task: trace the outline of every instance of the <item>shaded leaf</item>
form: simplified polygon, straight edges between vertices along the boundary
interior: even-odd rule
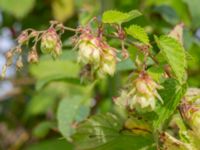
[[[147,71],[148,73],[152,78],[152,79],[158,82],[162,81],[161,80],[164,76],[164,71],[163,67],[159,66],[154,66],[150,67]]]
[[[39,64],[34,64],[30,66],[30,70],[31,74],[35,76],[38,79],[45,79],[46,77],[53,76],[57,76],[66,75],[66,77],[71,77],[69,78],[78,77],[79,71],[79,65],[76,63],[71,61],[65,60],[41,60]]]
[[[51,128],[53,128],[54,124],[52,122],[46,121],[44,121],[40,123],[34,128],[33,133],[33,135],[38,138],[42,138],[46,136]]]
[[[161,129],[166,122],[173,114],[180,102],[185,93],[186,89],[186,85],[182,85],[182,86],[176,81],[178,80],[172,79],[167,79],[163,84],[163,89],[159,91],[159,93],[162,98],[164,102],[164,104],[161,104],[158,108],[157,106],[156,113],[158,114],[158,118],[153,122],[154,129],[157,130]]]
[[[70,140],[71,133],[72,134],[73,134],[75,130],[74,125],[79,122],[86,118],[89,114],[89,106],[85,104],[85,99],[83,96],[75,95],[68,98],[66,98],[61,101],[58,107],[57,115],[58,125],[59,130],[64,137]]]
[[[100,114],[92,117],[86,121],[81,124],[78,128],[76,133],[74,134],[73,139],[75,142],[77,150],[89,150],[87,149],[94,150],[118,150],[139,149],[146,147],[144,148],[148,149],[148,146],[151,146],[153,142],[153,138],[149,135],[144,136],[133,134],[126,132],[122,132],[123,125],[123,121],[119,119],[119,118],[112,114]]]
[[[125,59],[127,60],[123,60],[117,63],[116,70],[119,71],[124,71],[133,70],[135,67],[135,65],[131,59]]]
[[[185,2],[188,6],[190,13],[192,17],[192,22],[195,28],[199,27],[200,25],[200,20],[199,22],[200,18],[200,14],[199,5],[199,0],[183,0],[183,2]]]
[[[44,87],[51,82],[56,81],[62,81],[74,84],[80,84],[81,82],[79,79],[75,78],[70,78],[65,75],[60,74],[62,75],[58,75],[54,76],[56,75],[46,77],[37,81],[36,86],[36,90],[40,90]]]
[[[45,113],[49,108],[53,105],[54,101],[55,100],[58,93],[57,90],[51,88],[47,88],[47,89],[42,90],[34,95],[29,102],[26,108],[25,114],[27,118],[28,117],[33,115],[37,115]]]
[[[26,150],[67,150],[65,149],[70,150],[74,150],[72,145],[65,140],[55,139],[48,139],[48,140],[41,142],[40,142],[36,144],[32,144],[28,146],[30,147],[26,148]]]
[[[176,12],[172,7],[165,5],[159,5],[161,6],[157,6],[152,10],[160,14],[165,21],[169,23],[174,25],[178,23],[179,22],[179,18]]]

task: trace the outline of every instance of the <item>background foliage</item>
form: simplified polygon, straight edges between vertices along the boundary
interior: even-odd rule
[[[16,71],[11,76],[8,71],[6,79],[1,81],[0,89],[4,92],[5,84],[11,85],[8,91],[0,94],[0,149],[4,149],[15,150],[19,149],[30,150],[41,150],[45,149],[52,150],[57,149],[62,150],[66,149],[70,150],[74,149],[73,145],[66,141],[65,138],[70,140],[76,139],[76,145],[82,145],[77,149],[93,149],[97,150],[118,149],[127,149],[131,147],[138,149],[147,144],[153,143],[151,135],[139,138],[130,136],[127,132],[122,134],[117,132],[122,125],[123,115],[113,104],[112,97],[118,95],[118,92],[127,79],[128,74],[135,68],[134,62],[130,59],[120,62],[117,66],[117,73],[112,77],[107,76],[106,78],[86,86],[80,82],[79,74],[80,68],[76,61],[77,52],[72,50],[71,43],[67,38],[73,34],[66,32],[63,37],[63,53],[60,59],[56,60],[52,60],[50,56],[42,56],[38,65],[30,65],[26,64],[24,69],[20,72]],[[148,44],[150,40],[154,38],[154,34],[160,35],[167,34],[178,23],[183,22],[185,26],[183,34],[184,40],[184,46],[186,50],[186,56],[184,56],[182,49],[170,38],[163,36],[157,38],[157,42],[170,64],[180,83],[184,79],[183,73],[186,67],[184,62],[186,57],[188,61],[188,85],[191,87],[200,87],[200,56],[200,9],[199,0],[111,0],[18,0],[0,0],[0,8],[1,12],[0,21],[0,30],[2,39],[5,31],[9,33],[10,38],[15,45],[15,39],[21,31],[27,28],[45,29],[49,26],[49,21],[54,19],[62,22],[68,26],[74,27],[85,24],[94,16],[101,18],[104,11],[110,9],[128,12],[134,9],[138,9],[143,15],[125,24],[127,33],[142,42]],[[163,100],[169,102],[160,110],[156,110],[160,114],[159,118],[153,124],[154,128],[161,128],[161,126],[171,114],[168,108],[175,109],[184,92],[184,87],[180,87],[176,81],[169,80],[162,85],[167,89],[171,96],[166,98],[166,93],[161,93]],[[103,22],[108,22],[117,20],[118,24],[132,18],[129,13],[125,18],[119,14],[112,16],[113,11],[109,13],[112,19],[103,16]],[[92,114],[99,114],[89,119],[91,120],[81,125],[80,132],[71,137],[74,132],[74,126]],[[149,72],[154,75],[155,79],[159,79],[159,69],[152,68]],[[134,47],[129,47],[131,58],[135,58]],[[99,126],[94,131],[90,129],[94,125],[104,123],[104,127]],[[85,132],[89,135],[95,133],[96,136],[90,139],[81,132]],[[113,39],[110,44],[119,47],[118,43]],[[107,112],[116,112],[120,117],[109,114]],[[97,140],[103,136],[107,143]],[[133,141],[136,139],[142,139],[136,145]],[[5,51],[0,42],[1,54]],[[171,47],[164,45],[167,40],[171,45]],[[170,51],[172,47],[176,47],[176,51]],[[133,26],[129,27],[131,23],[138,24]],[[169,103],[172,98],[174,103]],[[145,32],[145,31],[148,33],[149,40]],[[116,125],[111,123],[116,121]],[[112,135],[111,137],[105,135]]]

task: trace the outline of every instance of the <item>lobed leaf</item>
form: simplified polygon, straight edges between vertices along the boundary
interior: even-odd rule
[[[158,118],[153,122],[153,126],[155,130],[161,129],[168,119],[172,116],[180,102],[185,93],[186,89],[186,85],[180,85],[177,80],[173,79],[167,79],[163,84],[163,89],[159,91],[159,93],[162,98],[164,102],[164,104],[157,107],[156,112],[158,114]]]
[[[171,37],[163,35],[164,36],[158,37],[160,38],[155,37],[156,42],[161,51],[162,54],[171,67],[175,75],[180,83],[183,83],[185,80],[185,75],[186,71],[185,70],[187,66],[186,57],[185,51],[182,45],[175,39]]]
[[[118,149],[120,150],[125,149],[123,150],[132,149],[140,149],[144,148],[148,149],[152,146],[153,140],[152,136],[148,135],[144,136],[141,135],[122,132],[123,126],[123,121],[116,116],[112,114],[100,114],[92,117],[86,121],[81,124],[78,128],[76,133],[74,134],[73,139],[75,141],[76,147],[77,150],[114,150]]]

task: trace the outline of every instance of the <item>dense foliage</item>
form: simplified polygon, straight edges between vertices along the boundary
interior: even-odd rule
[[[154,0],[142,1],[122,0],[102,1],[87,0],[81,1],[65,0],[39,1],[29,0],[13,1],[1,0],[0,5],[2,12],[2,32],[6,27],[11,31],[13,39],[17,39],[13,47],[5,53],[5,63],[1,69],[2,85],[6,82],[12,83],[13,87],[11,91],[0,97],[0,120],[0,148],[12,150],[20,149],[35,150],[45,149],[92,150],[116,150],[143,149],[152,150],[156,149],[177,150],[200,150],[199,142],[200,138],[200,90],[199,73],[200,59],[199,55],[200,47],[200,37],[199,33],[200,21],[200,14],[198,0],[171,0],[167,1]],[[16,68],[15,77],[9,77],[9,68]]]

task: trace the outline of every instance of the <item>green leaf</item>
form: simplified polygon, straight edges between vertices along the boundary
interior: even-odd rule
[[[199,0],[183,0],[183,2],[185,2],[188,6],[190,13],[192,17],[192,22],[195,28],[199,27],[200,25],[200,20],[199,22],[200,18],[199,4]]]
[[[164,75],[164,70],[162,66],[154,66],[150,67],[147,71],[148,73],[152,78],[152,79],[158,82],[160,82]]]
[[[122,12],[114,10],[110,10],[105,12],[104,11],[102,19],[103,23],[112,23],[121,24],[121,23],[130,21],[130,20],[140,16],[143,15],[137,10],[133,10],[127,13]]]
[[[176,12],[172,7],[165,5],[159,5],[161,6],[157,6],[152,10],[158,13],[162,16],[165,21],[173,25],[177,24],[180,20]]]
[[[129,57],[128,59],[120,61],[121,62],[117,63],[116,70],[119,71],[129,71],[135,69],[135,65],[131,59]]]
[[[65,60],[55,60],[55,61],[51,59],[49,61],[49,59],[47,60],[41,60],[39,64],[34,64],[30,66],[30,70],[31,74],[37,78],[38,79],[45,79],[46,77],[55,76],[65,75],[66,77],[73,78],[78,77],[79,71],[79,65],[76,63],[71,61]]]
[[[180,102],[185,93],[186,89],[186,85],[180,85],[177,80],[173,79],[167,79],[163,84],[163,89],[159,91],[160,96],[161,96],[164,102],[164,104],[161,104],[158,108],[157,106],[156,113],[158,114],[158,118],[153,122],[154,129],[157,130],[161,129],[166,122],[173,114]]]
[[[85,101],[87,100],[82,96],[76,95],[69,97],[62,100],[59,105],[58,108],[57,114],[58,126],[59,130],[64,137],[69,140],[71,140],[70,139],[71,134],[73,134],[75,130],[75,128],[73,128],[73,124],[81,121],[86,118],[89,114],[89,105],[86,105]]]
[[[61,75],[54,75],[46,77],[37,81],[36,86],[36,90],[40,91],[38,90],[40,90],[50,83],[54,81],[61,81],[65,82],[64,81],[69,83],[76,84],[80,84],[81,82],[79,79],[75,78],[70,78],[65,75],[59,74]]]
[[[191,130],[187,132],[189,132],[188,135],[189,133],[189,138],[190,142],[192,145],[193,146],[197,149],[194,150],[199,150],[200,148],[200,143],[199,145],[200,138],[196,133],[195,131],[191,131]]]
[[[42,114],[46,112],[53,104],[55,99],[56,99],[57,93],[58,93],[57,90],[51,88],[47,88],[47,89],[42,90],[34,94],[33,96],[27,105],[25,113],[25,117],[29,117],[29,116]]]
[[[34,129],[32,134],[36,137],[38,138],[42,138],[46,136],[50,130],[52,127],[53,129],[54,124],[52,122],[46,121],[42,121],[44,122],[39,123]]]
[[[53,15],[56,20],[63,22],[70,18],[74,13],[74,1],[72,0],[53,0],[52,3],[52,5]]]
[[[20,1],[16,0],[0,0],[0,8],[4,11],[13,15],[18,18],[22,18],[24,17],[30,12],[34,5],[35,1],[36,0],[18,0]]]
[[[144,28],[141,27],[137,25],[132,25],[128,28],[126,28],[127,35],[128,34],[132,36],[132,37],[146,44],[149,44],[149,39],[147,34],[144,29]]]
[[[153,142],[153,137],[149,135],[143,136],[130,133],[122,131],[123,127],[123,121],[116,116],[112,114],[100,114],[92,117],[86,121],[81,124],[80,125],[77,130],[77,132],[73,135],[73,139],[75,143],[77,150],[126,150],[131,149],[138,150],[144,148],[148,149],[148,146],[151,146]]]
[[[183,47],[178,41],[171,37],[167,36],[163,35],[165,36],[158,37],[160,38],[155,37],[156,42],[161,51],[161,53],[164,57],[171,67],[175,75],[180,83],[183,83],[185,80],[185,70],[187,66],[185,51]]]
[[[74,150],[72,144],[69,143],[65,140],[57,139],[58,138],[54,139],[50,139],[40,142],[36,144],[28,144],[28,148],[25,149],[27,150],[67,150],[65,149],[70,150]]]

